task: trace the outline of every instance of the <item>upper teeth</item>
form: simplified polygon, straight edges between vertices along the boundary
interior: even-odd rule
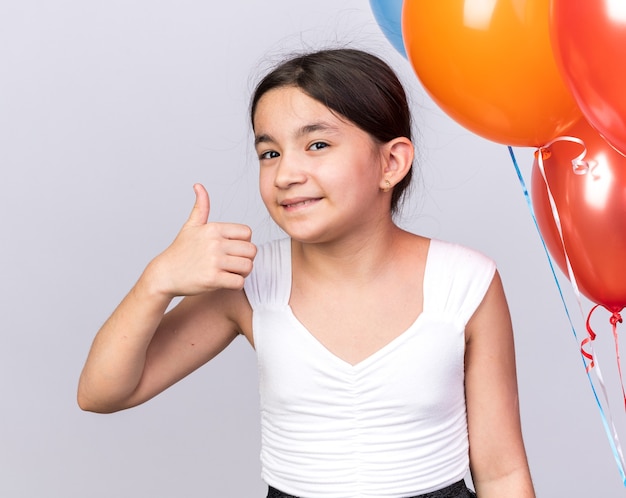
[[[302,200],[304,201],[300,201],[293,203],[288,204],[288,206],[294,206],[303,205],[307,204],[311,202],[311,200]]]

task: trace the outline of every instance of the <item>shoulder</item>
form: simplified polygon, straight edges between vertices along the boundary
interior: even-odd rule
[[[496,264],[491,258],[476,250],[459,244],[432,239],[430,243],[424,281],[424,286],[428,291],[424,298],[429,308],[442,308],[446,313],[458,317],[465,325],[483,299],[493,280],[496,272]]]
[[[494,261],[489,257],[483,253],[475,249],[456,243],[435,239],[430,239],[429,257],[445,262],[448,267],[453,266],[455,270],[466,269],[484,270],[494,272],[496,266]]]

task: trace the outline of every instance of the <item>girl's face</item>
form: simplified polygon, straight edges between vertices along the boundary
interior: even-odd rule
[[[295,87],[283,87],[269,91],[259,99],[254,118],[255,144],[260,163],[260,190],[261,196],[272,218],[290,237],[303,242],[329,242],[350,232],[365,235],[383,218],[389,218],[389,198],[381,193],[381,187],[384,183],[380,147],[369,134],[332,112],[325,106]]]

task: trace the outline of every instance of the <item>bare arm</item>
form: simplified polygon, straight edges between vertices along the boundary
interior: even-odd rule
[[[242,225],[213,223],[207,223],[209,212],[209,199],[205,189],[196,184],[196,203],[190,216],[172,245],[150,263],[135,285],[98,332],[95,338],[79,381],[78,402],[82,409],[100,412],[112,412],[140,404],[168,387],[222,351],[238,333],[249,333],[251,310],[242,289],[245,276],[251,271],[256,249],[250,241],[250,229]],[[164,316],[165,312],[174,296],[188,296],[175,308]]]
[[[500,278],[497,272],[484,299],[467,326],[466,375],[466,396],[467,400],[471,472],[478,496],[482,498],[535,498],[522,437],[517,386],[514,345],[511,321]]]

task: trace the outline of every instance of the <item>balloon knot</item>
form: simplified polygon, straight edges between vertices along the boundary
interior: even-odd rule
[[[541,147],[537,149],[534,153],[534,155],[535,159],[539,159],[539,155],[541,155],[541,160],[545,161],[551,157],[552,153],[547,146],[545,147]]]
[[[618,324],[616,323],[621,323],[624,321],[623,320],[619,312],[613,312],[612,316],[610,317],[610,321],[611,325],[615,326]]]

